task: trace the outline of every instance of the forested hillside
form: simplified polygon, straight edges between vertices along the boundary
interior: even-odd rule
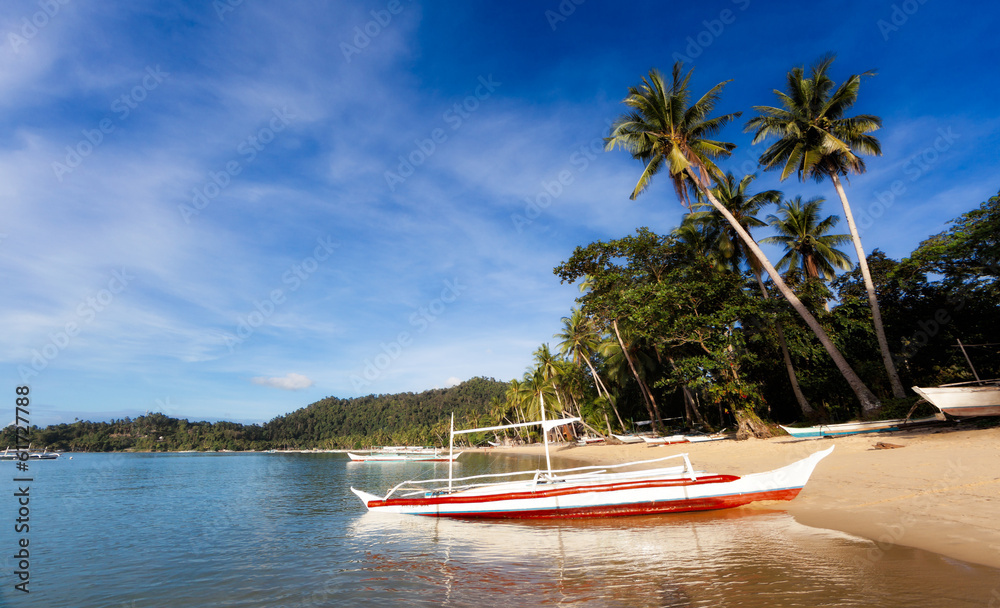
[[[247,425],[231,422],[193,422],[172,418],[160,413],[103,422],[80,421],[31,429],[32,449],[91,451],[265,450],[269,449],[356,448],[385,444],[442,445],[448,441],[448,427],[451,413],[455,413],[457,425],[466,425],[479,419],[490,407],[491,399],[502,397],[508,387],[507,383],[485,378],[475,378],[451,388],[392,395],[373,395],[349,399],[327,398],[262,425]],[[15,442],[14,426],[9,426],[0,433],[0,444],[14,448]]]

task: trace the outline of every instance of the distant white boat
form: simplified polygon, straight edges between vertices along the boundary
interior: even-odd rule
[[[794,437],[801,439],[844,436],[857,434],[894,431],[916,425],[941,421],[938,417],[933,416],[925,418],[911,420],[901,419],[894,419],[865,422],[854,422],[806,427],[794,427],[784,426],[780,427]]]
[[[463,453],[451,454],[431,448],[418,448],[403,446],[401,447],[391,447],[374,450],[363,453],[347,452],[348,457],[355,462],[443,462],[454,461]]]
[[[957,418],[983,416],[1000,416],[1000,379],[994,380],[976,381],[942,385],[935,387],[912,387],[915,392],[946,415]]]
[[[52,460],[60,458],[60,454],[55,452],[49,452],[46,450],[42,452],[28,452],[28,459],[33,460]],[[10,451],[9,445],[0,456],[0,461],[7,460],[17,460],[19,452],[18,450]]]

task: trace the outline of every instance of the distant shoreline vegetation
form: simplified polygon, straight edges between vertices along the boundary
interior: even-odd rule
[[[326,398],[261,425],[230,422],[193,422],[156,413],[106,422],[80,421],[30,428],[29,438],[34,449],[46,449],[50,451],[99,452],[256,451],[293,449],[357,449],[381,445],[447,445],[451,412],[462,422],[477,420],[488,407],[491,400],[504,394],[509,383],[486,378],[474,378],[452,388],[390,395],[372,395],[350,399]],[[15,446],[14,426],[9,426],[0,433],[0,444]]]

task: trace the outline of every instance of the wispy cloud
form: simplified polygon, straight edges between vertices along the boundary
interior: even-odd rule
[[[295,391],[305,389],[313,386],[314,381],[303,375],[295,373],[289,373],[282,377],[255,377],[250,380],[255,384],[284,390]]]

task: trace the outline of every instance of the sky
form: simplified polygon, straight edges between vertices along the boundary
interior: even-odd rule
[[[579,294],[577,286],[561,284],[552,270],[579,246],[628,235],[642,225],[665,234],[684,214],[665,175],[633,202],[628,199],[642,166],[623,151],[602,150],[609,123],[625,110],[621,101],[652,67],[668,73],[676,60],[694,68],[691,85],[697,95],[728,79],[717,112],[744,112],[720,137],[739,146],[721,166],[739,175],[753,172],[764,145],[753,146],[743,127],[756,105],[774,105],[788,71],[834,53],[833,80],[870,70],[852,112],[879,115],[882,153],[846,186],[867,252],[877,248],[897,259],[996,192],[1000,115],[997,110],[1000,9],[988,2],[854,0],[836,4],[721,0],[685,3],[554,0],[455,3],[390,0],[351,2],[236,0],[101,2],[78,0],[11,0],[0,5],[0,393],[9,395],[0,419],[14,421],[15,387],[30,386],[32,424],[120,418],[156,411],[183,419],[264,422],[324,398],[425,391],[483,375],[505,381],[522,375],[540,344],[551,343]],[[754,184],[796,196],[825,196],[824,213],[843,215],[833,186],[762,173]]]

